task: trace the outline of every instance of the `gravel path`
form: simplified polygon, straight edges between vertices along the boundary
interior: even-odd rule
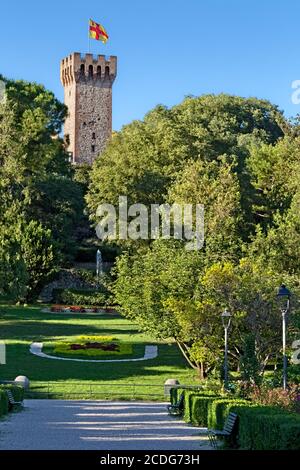
[[[79,401],[69,400],[25,400],[24,411],[11,414],[4,420],[0,420],[0,449],[13,450],[61,450],[65,449],[74,450],[206,450],[211,449],[208,442],[205,429],[192,427],[180,420],[171,417],[166,413],[166,403],[142,402]]]

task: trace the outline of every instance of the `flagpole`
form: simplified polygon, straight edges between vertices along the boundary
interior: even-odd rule
[[[88,35],[88,53],[90,53],[90,22],[89,20]]]

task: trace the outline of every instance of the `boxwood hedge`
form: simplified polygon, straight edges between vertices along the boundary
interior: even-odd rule
[[[249,405],[249,402],[246,400],[227,397],[225,398],[219,398],[213,401],[209,404],[208,411],[208,417],[207,421],[209,429],[217,429],[222,430],[224,426],[226,419],[228,415],[227,406],[245,405]]]
[[[16,401],[22,401],[24,397],[24,391],[23,387],[11,384],[0,385],[0,416],[4,415],[5,414],[9,411],[10,407],[9,408],[9,403],[6,391],[7,389],[11,390],[12,393],[15,400]]]
[[[256,406],[231,404],[227,406],[227,413],[232,412],[237,412],[239,419],[238,442],[241,449],[252,450],[300,450],[300,416],[295,413],[289,413],[279,408],[267,406]]]

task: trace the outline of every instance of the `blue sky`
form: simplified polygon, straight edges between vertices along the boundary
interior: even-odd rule
[[[73,51],[88,52],[88,22],[89,16],[104,25],[111,38],[106,45],[92,40],[91,52],[118,56],[118,77],[114,85],[113,128],[117,129],[134,119],[141,119],[146,112],[159,103],[171,106],[179,102],[187,95],[224,92],[246,96],[256,96],[268,99],[277,104],[289,117],[300,112],[300,106],[291,102],[291,83],[300,78],[300,0],[109,0],[105,1],[97,0],[75,1],[65,0],[46,2],[35,0],[15,0],[11,2],[2,2],[0,8],[0,73],[11,78],[20,78],[41,83],[54,92],[59,99],[63,99],[63,92],[59,79],[59,63],[61,58]]]

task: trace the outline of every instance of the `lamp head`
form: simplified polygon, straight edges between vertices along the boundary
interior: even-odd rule
[[[226,307],[225,309],[221,315],[223,326],[228,328],[230,325],[232,315],[231,314],[227,309]]]
[[[279,287],[276,297],[281,307],[281,309],[286,310],[289,308],[289,303],[291,295],[291,293],[289,289],[283,284]]]

